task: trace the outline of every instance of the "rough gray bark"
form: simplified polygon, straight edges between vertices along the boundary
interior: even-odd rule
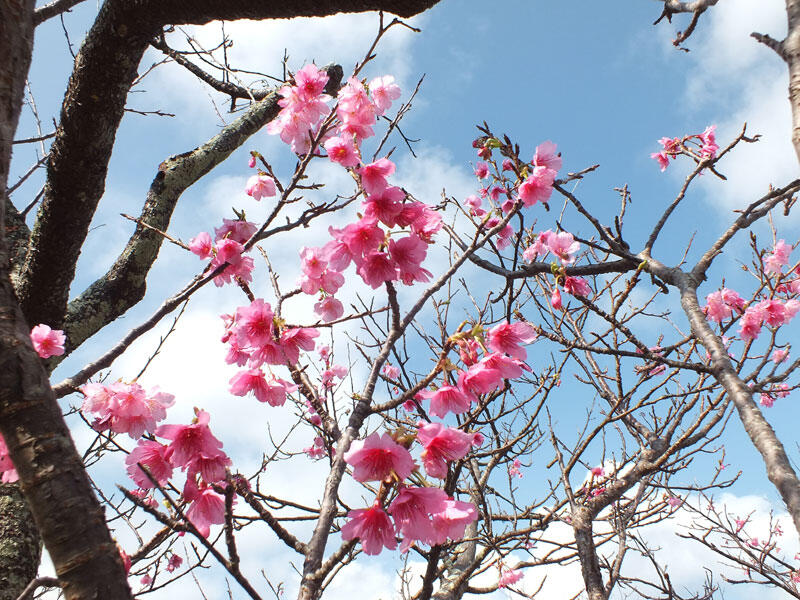
[[[783,47],[783,57],[789,67],[789,96],[792,112],[792,140],[799,162],[800,160],[800,0],[786,0],[786,5],[788,21],[788,35],[782,43]]]
[[[27,585],[36,575],[41,553],[41,543],[38,531],[19,487],[15,484],[0,484],[0,600],[16,600]]]
[[[18,0],[0,3],[0,54],[3,58],[3,67],[0,71],[0,189],[4,197],[0,209],[0,274],[8,271],[9,251],[13,253],[22,246],[16,243],[13,233],[19,231],[19,219],[15,219],[16,211],[11,212],[9,223],[12,231],[10,248],[5,239],[5,213],[10,204],[4,193],[7,187],[13,140],[21,108],[25,81],[30,63],[33,40],[33,24],[30,17],[34,4],[33,0]],[[39,539],[27,506],[17,485],[1,485],[0,490],[0,600],[14,599],[21,594],[30,579],[35,575],[39,561]]]

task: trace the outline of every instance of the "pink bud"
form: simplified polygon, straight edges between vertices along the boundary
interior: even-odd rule
[[[551,304],[554,309],[558,310],[562,309],[562,301],[560,292],[558,288],[555,288],[551,296]]]

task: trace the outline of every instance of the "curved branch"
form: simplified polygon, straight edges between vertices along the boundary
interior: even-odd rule
[[[34,26],[37,26],[47,20],[54,17],[70,11],[75,6],[84,1],[85,0],[55,0],[34,10],[33,21]]]
[[[68,342],[67,353],[53,360],[59,362],[88,338],[140,301],[146,292],[146,277],[158,254],[164,238],[154,230],[166,231],[174,209],[182,193],[223,161],[277,115],[280,109],[277,103],[279,96],[274,93],[253,105],[240,117],[203,145],[189,152],[171,157],[162,163],[152,183],[136,229],[125,248],[109,271],[93,283],[68,305],[64,326]],[[337,90],[343,75],[342,68],[336,64],[325,68],[330,76],[328,89]]]
[[[234,3],[221,0],[200,0],[189,3],[177,0],[106,0],[77,57],[62,108],[61,117],[48,164],[45,191],[33,231],[17,293],[28,322],[45,323],[61,329],[66,312],[69,287],[74,277],[77,259],[88,232],[92,217],[103,193],[108,165],[117,129],[123,115],[128,92],[137,75],[137,68],[146,48],[166,24],[202,24],[214,20],[291,18],[301,16],[325,16],[343,12],[358,12],[384,10],[404,16],[412,16],[436,4],[439,0],[353,0],[299,1],[288,3],[266,3],[261,0],[248,0]]]
[[[216,79],[204,70],[186,58],[180,53],[169,47],[162,38],[158,38],[150,42],[150,45],[159,50],[178,64],[185,68],[199,79],[207,84],[214,89],[227,95],[234,98],[253,100],[260,100],[274,92],[269,89],[255,89],[251,90],[235,84]]]

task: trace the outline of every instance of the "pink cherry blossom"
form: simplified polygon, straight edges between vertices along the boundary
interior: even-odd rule
[[[285,357],[285,360],[293,364],[299,360],[300,349],[307,352],[313,350],[315,345],[314,339],[319,336],[319,331],[315,328],[287,328],[281,333],[280,340],[280,347]]]
[[[759,401],[762,406],[769,408],[773,407],[774,403],[774,397],[769,394],[765,393],[761,393]]]
[[[205,232],[202,232],[190,240],[189,247],[190,251],[202,259],[207,259],[213,256],[213,244],[209,233]]]
[[[375,78],[370,81],[368,85],[369,91],[374,103],[377,108],[377,115],[381,116],[389,109],[393,101],[399,98],[401,94],[401,90],[399,86],[394,83],[395,78],[389,74],[384,76]]]
[[[110,429],[117,433],[127,433],[133,440],[141,437],[145,431],[153,432],[157,422],[166,418],[166,409],[174,403],[174,396],[160,392],[156,388],[148,394],[142,387],[135,383],[127,384],[119,381],[109,386],[98,384],[88,384],[80,390],[87,396],[82,407],[84,411],[93,412],[97,417],[92,426],[98,430]]]
[[[18,474],[11,460],[9,453],[8,448],[2,435],[0,435],[0,482],[5,483],[12,483],[18,481]]]
[[[374,289],[376,289],[388,281],[395,281],[399,278],[397,266],[391,256],[385,252],[375,251],[371,251],[363,257],[361,264],[357,267],[357,272],[365,283]]]
[[[489,168],[487,163],[483,162],[478,162],[475,168],[474,173],[479,179],[483,179],[489,176]]]
[[[783,362],[788,359],[789,353],[789,349],[775,349],[772,354],[770,358],[775,364],[779,364]]]
[[[344,167],[356,167],[360,162],[360,157],[353,143],[352,136],[335,136],[328,139],[323,145],[331,161],[340,164]]]
[[[553,231],[547,229],[546,231],[539,233],[536,237],[533,244],[526,249],[523,254],[524,259],[529,262],[535,261],[539,256],[543,256],[549,252],[549,241],[551,237],[555,235]]]
[[[312,63],[305,65],[305,66],[296,72],[294,76],[296,87],[303,97],[310,100],[318,97],[322,94],[329,79],[328,74]]]
[[[356,136],[358,142],[374,135],[373,128],[379,109],[369,97],[363,83],[351,77],[339,92],[338,96],[337,115],[342,123],[339,129],[340,135]]]
[[[370,218],[364,217],[357,222],[346,226],[343,230],[336,232],[336,237],[347,246],[350,255],[358,260],[365,254],[377,250],[380,244],[384,241],[385,235],[384,231],[378,226],[376,218]]]
[[[183,561],[182,557],[176,554],[172,554],[168,560],[166,568],[167,572],[173,572],[177,569],[182,565]]]
[[[673,138],[663,137],[658,140],[658,143],[662,145],[664,151],[668,153],[672,154],[676,153],[680,151],[680,147],[681,141],[679,138]]]
[[[333,296],[326,296],[318,302],[314,304],[314,312],[320,316],[324,322],[328,322],[333,321],[341,317],[344,313],[344,308],[341,302]]]
[[[199,487],[189,478],[184,489],[184,499],[191,502],[186,514],[187,519],[195,526],[201,535],[208,537],[210,530],[210,525],[223,523],[225,511],[225,497],[208,486]]]
[[[394,186],[387,186],[380,192],[369,195],[362,205],[365,210],[365,217],[378,220],[389,227],[393,227],[397,224],[397,220],[403,209],[403,201],[406,197],[406,193],[401,188]]]
[[[577,297],[587,297],[592,291],[588,283],[585,279],[578,277],[573,277],[567,276],[564,280],[564,290],[565,292]]]
[[[785,324],[792,317],[787,317],[785,305],[777,299],[768,299],[762,301],[757,305],[757,309],[761,311],[763,316],[763,320],[770,326],[775,327]]]
[[[440,214],[424,203],[418,202],[405,202],[403,209],[397,219],[397,225],[403,227],[410,226],[413,232],[426,242],[430,242],[433,235],[441,229],[442,225],[442,218]]]
[[[547,203],[552,193],[554,180],[557,172],[544,166],[535,166],[532,172],[518,187],[517,191],[520,199],[525,207],[530,207],[538,202]]]
[[[465,529],[468,524],[473,522],[477,519],[478,515],[476,508],[472,503],[449,499],[444,502],[445,506],[444,510],[438,513],[433,515],[433,521],[435,538],[433,543],[440,544],[445,543],[448,538],[452,540],[459,540],[463,538]]]
[[[413,234],[396,240],[392,238],[389,243],[389,252],[396,266],[400,280],[407,285],[411,285],[415,282],[424,282],[429,281],[432,275],[429,271],[421,267],[427,253],[428,244],[423,241],[419,236]]]
[[[482,349],[478,341],[474,339],[458,340],[458,350],[460,358],[466,366],[470,366],[478,362],[478,352]]]
[[[670,507],[675,508],[680,507],[683,502],[683,501],[680,497],[671,495],[667,498],[666,502]]]
[[[223,226],[215,228],[215,242],[227,238],[229,238],[243,244],[256,232],[257,228],[256,224],[242,219],[223,219]]]
[[[431,516],[446,510],[448,497],[444,491],[438,488],[426,487],[410,487],[402,486],[397,497],[388,508],[394,520],[397,531],[405,537],[404,546],[414,540],[429,544],[433,544],[436,537]]]
[[[534,165],[538,167],[545,167],[556,172],[562,168],[562,160],[560,155],[557,151],[557,145],[551,141],[548,140],[537,146],[532,163]]]
[[[498,583],[498,588],[505,588],[518,582],[523,578],[523,571],[516,569],[504,569],[501,573]]]
[[[417,399],[430,399],[430,413],[440,418],[444,418],[448,413],[461,414],[469,410],[471,403],[475,397],[466,393],[458,387],[445,384],[434,391],[428,390],[423,390],[417,394]]]
[[[382,367],[382,373],[387,377],[391,379],[398,379],[400,375],[400,370],[398,367],[390,365],[391,364],[387,363]]]
[[[482,362],[478,362],[470,366],[468,370],[459,374],[459,387],[464,390],[477,395],[484,394],[497,390],[503,385],[503,373],[498,369],[493,368]]]
[[[301,269],[304,275],[311,279],[316,279],[320,278],[328,266],[328,262],[324,257],[324,252],[322,248],[316,248],[302,247],[300,251],[301,265]]]
[[[784,239],[780,239],[775,245],[772,253],[763,259],[764,269],[767,274],[780,274],[783,266],[787,265],[789,261],[789,257],[792,250],[792,246],[786,243]]]
[[[522,360],[526,360],[527,352],[521,345],[531,343],[537,339],[538,335],[534,327],[529,323],[522,321],[511,324],[507,322],[499,324],[488,331],[486,335],[488,347],[497,352],[505,353],[512,357]]]
[[[147,468],[153,478],[158,484],[163,486],[172,477],[173,467],[166,456],[167,447],[155,441],[141,439],[135,448],[126,458],[127,472],[139,488],[146,489],[154,488],[155,484],[139,466],[140,464]]]
[[[274,333],[273,312],[269,303],[260,298],[256,298],[249,306],[238,307],[235,314],[234,326],[232,330],[242,347],[257,346],[272,341]]]
[[[284,381],[278,378],[272,377],[268,380],[260,369],[250,369],[236,374],[230,381],[230,393],[236,396],[242,396],[252,392],[258,401],[275,407],[283,405],[288,394],[297,390],[298,386]]]
[[[423,445],[424,449],[421,456],[424,467],[429,476],[444,479],[447,475],[448,463],[462,458],[470,451],[475,435],[453,428],[448,428],[440,423],[433,423],[427,424],[420,422],[418,426],[417,440]]]
[[[395,172],[395,165],[387,158],[382,158],[374,162],[364,166],[357,171],[361,176],[362,187],[367,194],[377,194],[384,190],[387,186],[386,178]]]
[[[265,197],[276,196],[276,188],[274,180],[267,175],[259,174],[250,177],[247,182],[245,193],[258,201]]]
[[[346,462],[354,467],[353,476],[357,481],[382,481],[394,473],[401,481],[410,475],[415,466],[414,462],[408,450],[393,440],[387,432],[380,436],[375,432],[363,440],[355,440],[344,456]]]
[[[742,340],[747,341],[756,339],[760,333],[762,324],[764,319],[763,311],[756,307],[750,307],[747,308],[739,323],[740,327],[739,334]]]
[[[195,409],[196,416],[193,423],[189,425],[161,425],[155,432],[156,436],[171,440],[166,456],[175,466],[180,467],[188,466],[199,457],[212,458],[225,454],[221,451],[222,443],[211,432],[209,426],[210,415],[205,410]]]
[[[349,520],[341,529],[342,539],[347,540],[359,539],[366,555],[378,555],[384,547],[393,551],[396,547],[394,531],[391,520],[377,501],[370,509],[358,509],[350,511],[347,516]]]
[[[255,168],[256,164],[256,157],[253,155],[251,155],[248,161],[248,167],[251,168]]]
[[[210,264],[210,268],[213,270],[227,263],[228,266],[218,275],[214,279],[214,283],[218,288],[227,283],[231,283],[236,277],[248,282],[252,281],[252,271],[254,267],[254,263],[253,258],[241,255],[244,249],[241,243],[229,238],[217,241],[217,251],[216,255]]]
[[[515,232],[513,228],[510,224],[506,224],[497,234],[496,243],[498,249],[502,250],[512,244],[513,238]],[[487,224],[487,226],[491,227],[495,226],[492,224]]]
[[[658,162],[662,172],[666,170],[669,165],[669,156],[666,152],[662,151],[655,153],[651,153],[650,157]]]
[[[711,319],[720,323],[725,319],[730,317],[735,313],[742,313],[745,302],[735,291],[725,288],[710,294],[705,298],[707,303],[703,310],[706,315]]]
[[[559,233],[548,236],[547,241],[548,247],[551,252],[559,258],[562,264],[572,264],[576,260],[574,256],[580,248],[580,244],[574,240],[573,235],[567,232],[559,232]]]
[[[486,211],[481,207],[482,201],[477,195],[471,195],[466,197],[464,202],[466,206],[470,207],[470,214],[474,216],[481,217],[485,215]]]
[[[703,133],[699,136],[702,142],[700,152],[703,157],[714,158],[719,147],[716,142],[715,137],[715,133],[716,125],[711,125],[705,128]]]
[[[63,355],[65,351],[64,345],[66,341],[66,338],[63,331],[59,330],[52,330],[48,325],[42,324],[34,326],[30,333],[30,338],[35,350],[40,357],[45,359],[50,357]]]
[[[483,367],[499,372],[500,379],[514,379],[522,375],[524,371],[531,371],[530,367],[523,361],[503,354],[498,352],[494,352],[484,356],[479,362]]]

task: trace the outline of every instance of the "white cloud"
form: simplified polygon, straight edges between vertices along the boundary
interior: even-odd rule
[[[718,166],[729,179],[726,183],[710,175],[703,178],[700,183],[712,203],[723,208],[739,208],[767,193],[768,184],[783,185],[797,175],[797,160],[790,141],[790,108],[787,99],[788,75],[785,64],[774,52],[750,37],[750,32],[768,33],[780,40],[786,33],[786,19],[784,3],[779,0],[726,0],[703,15],[703,24],[692,39],[693,44],[690,58],[693,62],[687,78],[683,102],[691,109],[710,109],[718,126],[718,140],[724,147],[740,130],[746,121],[750,135],[759,134],[763,137],[757,144],[742,144]]]
[[[266,73],[279,78],[283,76],[282,59],[286,50],[289,58],[288,67],[293,71],[312,61],[320,65],[335,63],[342,65],[346,76],[365,55],[377,31],[378,19],[376,12],[357,14],[341,14],[324,18],[300,18],[288,20],[254,21],[243,20],[225,23],[225,35],[234,42],[228,51],[229,62],[234,68]],[[174,112],[191,117],[207,116],[211,122],[218,121],[209,95],[219,98],[216,92],[209,93],[210,88],[178,65],[170,64],[159,68],[150,76],[158,89],[164,90]],[[408,88],[416,77],[408,60],[415,34],[407,28],[395,25],[383,38],[377,49],[378,54],[361,75],[368,77],[392,73],[404,89]],[[215,22],[207,25],[181,28],[205,48],[214,48],[222,39],[221,23]],[[241,73],[233,73],[234,82],[246,85],[252,83],[275,85],[274,79],[264,81],[262,77]],[[177,48],[187,48],[184,34],[176,32],[167,41]],[[154,62],[162,58],[161,52],[150,51],[145,60]],[[424,14],[407,21],[417,26],[424,23],[427,18]],[[194,117],[185,121],[188,127],[194,127],[197,121]],[[225,111],[227,107],[224,100],[218,109]],[[219,71],[215,72],[203,65],[212,75],[219,75]],[[222,114],[226,121],[232,120],[231,116]]]

